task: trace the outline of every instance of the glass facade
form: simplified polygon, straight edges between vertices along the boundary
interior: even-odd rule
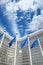
[[[11,40],[5,36],[1,47],[0,48],[0,65],[14,65],[14,55],[15,49],[14,45],[10,48],[8,45],[8,44]],[[0,41],[1,41],[1,40],[0,39]]]
[[[32,64],[35,65],[43,65],[43,57],[41,53],[40,46],[39,45],[37,46],[32,49],[31,50],[32,60]],[[31,37],[30,40],[30,45],[33,43],[36,38],[38,38],[40,42],[42,48],[43,50],[43,31],[42,33],[38,32],[41,34],[36,34]]]
[[[17,61],[16,59],[16,65],[30,65],[30,58],[29,60],[30,56],[29,58],[29,52],[28,45],[25,45],[21,50],[20,45],[20,41],[17,46],[17,56],[16,54],[17,58],[16,56]],[[23,52],[19,53],[19,51],[20,50]]]
[[[1,47],[0,48],[0,65],[14,65],[15,62],[15,56],[16,56],[16,64],[15,65],[31,65],[30,61],[29,47],[28,45],[29,43],[25,45],[21,50],[20,46],[20,42],[21,43],[23,39],[18,40],[17,43],[17,49],[14,48],[16,48],[16,45],[14,43],[11,47],[7,46],[10,44],[8,44],[11,40],[9,37],[5,36]],[[43,57],[41,53],[41,51],[39,45],[35,47],[31,49],[30,48],[31,52],[32,64],[33,65],[43,65]],[[40,41],[40,43],[43,51],[43,30],[40,34],[40,32],[38,32],[30,36],[29,37],[30,45],[32,45],[32,44],[37,37]],[[16,55],[15,54],[15,50],[16,50]],[[1,44],[1,39],[0,42]]]

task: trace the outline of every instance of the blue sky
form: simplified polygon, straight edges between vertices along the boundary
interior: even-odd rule
[[[17,34],[18,32],[18,37],[22,37],[26,35],[30,34],[38,30],[43,28],[43,9],[42,5],[43,7],[43,2],[40,0],[29,0],[31,1],[27,0],[1,0],[0,3],[0,28],[4,29],[5,28],[8,33],[12,36],[14,37],[16,32]]]

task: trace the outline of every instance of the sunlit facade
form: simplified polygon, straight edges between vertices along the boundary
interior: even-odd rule
[[[17,53],[16,60],[17,58],[16,63],[16,65],[31,65],[30,57],[29,50],[29,46],[27,45],[24,46],[24,48],[20,49],[19,45],[21,45],[19,43],[21,42],[18,42],[17,48],[17,52],[16,55]],[[31,53],[32,65],[43,65],[43,58],[39,45],[37,46],[32,49],[30,47]],[[43,51],[43,29],[41,30],[40,30],[34,33],[29,35],[29,40],[28,45],[30,42],[30,46],[34,41],[34,40],[38,38],[40,41],[40,43]],[[23,52],[18,52],[21,50]],[[25,38],[21,39],[22,40]]]
[[[0,48],[0,65],[14,65],[14,59],[15,47],[13,46],[10,48],[8,45],[8,44],[11,40],[12,39],[9,35],[8,36],[6,32],[4,38],[4,39],[2,44]],[[0,34],[4,32],[0,31]],[[1,45],[1,41],[0,39],[0,43]]]
[[[40,48],[40,46],[36,46],[35,48],[31,49],[32,60],[32,64],[35,65],[43,65],[43,58]],[[35,33],[31,36],[30,37],[30,46],[34,41],[34,40],[38,38],[40,42],[42,49],[43,51],[43,30],[41,30]]]
[[[40,41],[42,48],[43,51],[43,30],[41,30],[39,31],[29,35],[29,40],[28,44],[24,46],[21,50],[20,45],[20,44],[26,37],[23,38],[18,40],[17,43],[17,47],[16,49],[16,44],[15,43],[10,47],[9,48],[8,44],[11,40],[13,38],[6,33],[1,47],[0,48],[0,65],[31,65],[30,56],[29,50],[29,46],[28,45],[30,42],[30,46],[32,44],[36,38],[38,38]],[[43,57],[41,53],[40,47],[38,46],[37,46],[32,49],[30,49],[31,51],[31,53],[32,65],[43,65]],[[0,35],[2,33],[0,30]],[[1,41],[0,39],[0,43],[1,45]],[[16,50],[16,54],[15,56],[15,52]],[[16,59],[15,61],[15,57],[16,55]],[[15,62],[16,60],[16,64]]]

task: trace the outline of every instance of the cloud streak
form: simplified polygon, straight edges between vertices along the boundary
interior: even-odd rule
[[[28,30],[31,31],[35,31],[41,28],[43,28],[43,13],[42,15],[43,11],[43,2],[40,0],[35,0],[37,3],[33,5],[34,0],[29,0],[31,1],[27,0],[20,0],[20,1],[16,3],[15,1],[11,2],[11,0],[1,0],[0,3],[0,5],[4,5],[5,7],[4,16],[6,16],[11,24],[12,24],[12,29],[15,34],[17,32],[19,34],[18,37],[20,36],[20,32],[19,31],[16,23],[18,18],[17,13],[17,12],[19,9],[23,11],[25,12],[23,13],[27,12],[30,8],[35,12],[35,14],[32,20],[29,24],[30,25],[27,25]],[[42,10],[41,11],[41,15],[37,16],[36,15],[37,13],[36,12],[37,8],[41,8]],[[23,19],[23,18],[22,16],[19,20]],[[29,18],[28,17],[28,19],[29,19]],[[18,22],[19,22],[19,21],[18,20]],[[26,23],[26,22],[25,21],[25,23]],[[28,24],[28,23],[27,22],[27,24]],[[27,31],[27,30],[26,29],[26,31]]]
[[[39,15],[39,16],[34,17],[32,22],[31,22],[29,26],[30,30],[35,31],[39,29],[43,28],[43,15]]]
[[[43,9],[42,5],[43,7],[43,2],[40,0],[34,0],[38,3],[36,4],[35,5],[33,8],[35,11],[37,10],[38,6],[41,10],[41,15],[38,16],[37,17],[35,12],[35,16],[34,16],[32,21],[29,25],[29,27],[31,31],[35,31],[40,29],[43,28]],[[35,10],[35,9],[36,9],[36,10]]]
[[[17,16],[17,12],[16,14],[17,10],[22,9],[20,10],[26,11],[32,6],[33,2],[33,0],[28,1],[28,0],[27,1],[23,0],[20,0],[20,1],[16,3],[13,1],[14,2],[6,1],[9,2],[5,4],[6,11],[4,13],[5,17],[6,15],[7,17],[11,23],[12,25],[12,29],[14,33],[18,32],[19,35],[17,36],[20,36],[17,26],[16,21],[18,17]]]

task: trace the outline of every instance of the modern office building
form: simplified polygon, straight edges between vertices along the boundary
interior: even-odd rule
[[[14,59],[15,47],[14,45],[11,47],[10,48],[8,43],[11,41],[12,37],[10,36],[6,33],[5,34],[2,44],[0,48],[0,65],[14,65]],[[0,31],[0,34],[4,32]],[[1,41],[0,39],[0,45],[1,43],[2,39]]]
[[[39,44],[38,46],[37,46],[32,49],[31,50],[32,60],[32,64],[35,65],[43,65],[43,58],[40,48]],[[36,32],[31,35],[30,36],[29,41],[30,39],[30,46],[34,41],[34,40],[38,38],[40,42],[42,49],[43,52],[43,29],[41,30],[40,30]]]
[[[38,31],[27,36],[29,36],[29,41],[27,45],[25,45],[21,50],[20,45],[20,43],[27,37],[24,37],[20,39],[17,40],[17,47],[15,43],[10,47],[8,45],[10,44],[7,44],[11,41],[12,37],[6,33],[5,34],[3,42],[1,47],[0,48],[0,65],[31,65],[30,57],[29,48],[29,44],[28,46],[29,42],[31,46],[32,44],[34,41],[34,40],[38,38],[40,41],[40,43],[43,51],[43,29],[42,29]],[[39,45],[31,49],[30,47],[31,53],[32,65],[43,65],[43,55],[42,57],[41,51]],[[0,31],[0,34],[4,32]],[[0,39],[0,43],[1,45],[1,41]],[[16,61],[16,62],[15,63],[15,61]]]

